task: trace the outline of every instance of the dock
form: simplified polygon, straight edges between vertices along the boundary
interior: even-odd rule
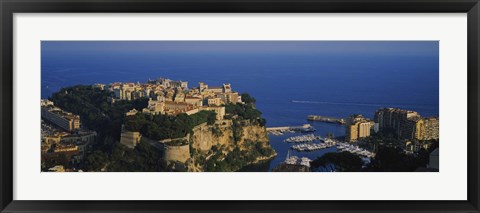
[[[265,129],[269,132],[274,132],[276,131],[281,132],[286,131],[303,132],[312,132],[316,131],[314,127],[309,124],[305,124],[301,126],[293,126],[275,127],[268,127]]]
[[[343,124],[341,125],[345,124],[345,119],[339,118],[328,117],[324,116],[316,115],[308,115],[307,118],[307,120],[312,121],[316,121],[330,123]]]

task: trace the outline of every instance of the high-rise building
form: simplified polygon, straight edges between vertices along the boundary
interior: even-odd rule
[[[438,130],[439,125],[438,118],[423,118],[416,112],[402,109],[390,108],[383,108],[376,111],[374,121],[378,123],[380,131],[391,131],[395,133],[399,138],[404,139],[414,139],[421,140],[438,139]]]
[[[397,131],[397,134],[403,139],[417,139],[417,132],[421,132],[422,130],[421,126],[423,122],[422,118],[419,116],[413,116],[415,117],[406,118],[408,119],[402,121],[400,124],[400,131]]]
[[[80,116],[67,112],[64,111],[59,108],[52,105],[45,105],[41,107],[41,117],[46,120],[47,120],[56,125],[68,131],[72,131],[80,128],[81,123],[80,122]]]
[[[361,138],[370,136],[371,123],[369,122],[368,122],[363,121],[358,123],[358,138]]]
[[[417,112],[413,111],[406,110],[393,108],[383,108],[376,111],[374,121],[378,123],[381,130],[390,130],[395,132],[397,136],[401,138],[410,139],[413,137],[412,131],[412,127],[418,119],[421,116]],[[413,119],[415,122],[412,122]]]
[[[351,142],[356,141],[358,138],[358,129],[355,124],[347,124],[346,129],[346,133],[345,135],[346,141]]]
[[[423,140],[423,139],[425,136],[425,124],[424,119],[421,119],[417,121],[415,127],[415,134],[413,138],[411,139]]]
[[[424,118],[424,132],[425,132],[423,140],[439,139],[439,120],[438,118],[430,117],[428,118]]]
[[[371,121],[365,118],[361,115],[352,115],[347,119],[346,126],[346,140],[349,142],[354,142],[361,138],[367,137],[370,136],[371,122]]]

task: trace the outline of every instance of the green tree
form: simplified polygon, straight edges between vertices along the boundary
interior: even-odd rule
[[[87,171],[101,171],[106,165],[108,161],[108,155],[101,151],[97,150],[92,153],[93,154],[88,155],[87,159],[86,160],[86,167]]]
[[[402,149],[398,148],[389,147],[383,146],[379,146],[378,150],[375,157],[372,162],[368,165],[367,169],[368,171],[387,172],[411,172],[415,170],[419,167],[423,167],[429,161],[426,159],[421,157],[423,152],[420,152],[420,154],[406,154]]]
[[[327,153],[311,162],[311,165],[310,163],[312,169],[316,169],[321,167],[325,167],[334,164],[337,171],[346,172],[356,172],[361,171],[363,164],[363,162],[361,158],[356,155],[349,152],[341,152],[339,153]]]
[[[241,94],[242,101],[247,104],[255,104],[256,100],[256,99],[251,96],[247,93],[242,93],[244,94]]]
[[[216,113],[214,112],[212,113],[208,113],[207,116],[207,124],[210,125],[214,124],[216,120]]]

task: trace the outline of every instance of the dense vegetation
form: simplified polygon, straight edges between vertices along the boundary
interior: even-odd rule
[[[241,94],[242,101],[246,104],[249,105],[254,105],[256,103],[256,99],[251,96],[247,93],[245,93]]]
[[[142,141],[133,149],[128,149],[119,143],[122,124],[126,130],[139,132],[147,138],[158,140],[173,138],[181,138],[192,132],[193,128],[198,125],[204,123],[211,125],[215,123],[216,113],[212,111],[202,111],[193,115],[181,114],[176,116],[154,115],[139,113],[133,116],[125,116],[125,113],[134,108],[140,110],[146,107],[148,100],[144,98],[131,101],[117,101],[113,104],[108,102],[113,93],[88,86],[79,85],[65,88],[54,94],[51,98],[55,105],[69,112],[80,115],[83,127],[97,132],[98,136],[92,152],[88,153],[80,167],[87,171],[141,171],[145,172],[152,171],[180,171],[168,167],[162,159],[161,152]],[[224,155],[223,148],[215,147],[209,152],[211,156],[207,160],[205,155],[192,150],[193,155],[197,155],[198,160],[202,162],[207,171],[235,171],[257,160],[258,157],[274,155],[274,150],[267,144],[247,141],[241,151],[239,147]],[[265,127],[265,121],[261,116],[261,112],[255,109],[255,99],[247,94],[242,94],[242,99],[245,104],[226,104],[227,117],[234,120],[233,128],[236,136],[233,141],[241,140],[242,125],[259,124]],[[69,166],[65,156],[44,160],[43,164],[59,164]],[[218,126],[213,126],[212,133],[217,136],[224,134]]]
[[[375,151],[376,155],[369,164],[362,167],[361,160],[359,157],[349,153],[328,153],[318,158],[311,163],[313,170],[317,170],[323,167],[334,168],[330,166],[334,164],[337,171],[343,171],[352,172],[356,171],[373,172],[412,172],[420,168],[425,168],[429,161],[429,157],[431,152],[438,147],[439,140],[417,141],[422,144],[428,144],[431,146],[427,149],[423,148],[413,153],[408,153],[404,151],[405,141],[397,138],[393,134],[373,133],[370,137],[364,138],[357,143],[360,147]]]
[[[255,108],[255,102],[256,100],[248,94],[246,93],[245,93],[241,95],[242,97],[242,101],[246,104],[234,104],[230,103],[225,105],[225,110],[227,115],[225,116],[228,120],[235,117],[240,120],[248,120],[252,122],[253,123],[257,123],[262,126],[266,126],[266,120],[263,118],[261,118],[261,112]]]
[[[48,171],[48,169],[53,167],[57,165],[61,165],[65,167],[63,168],[70,168],[71,166],[70,160],[72,156],[70,155],[66,155],[65,153],[53,154],[49,154],[42,154],[41,161],[41,171],[45,171],[44,172]],[[48,155],[48,157],[47,157],[43,155]]]
[[[336,172],[337,171],[344,172],[356,172],[361,171],[363,164],[363,162],[361,158],[356,155],[349,152],[341,152],[337,153],[327,153],[320,157],[319,157],[311,162],[311,169],[318,169],[321,167],[329,167],[334,164]]]
[[[429,155],[434,149],[438,148],[439,140],[435,140],[417,141],[421,144],[428,144],[431,146],[427,149],[422,148],[417,153],[407,153],[404,151],[405,141],[396,137],[397,136],[390,131],[381,131],[383,132],[374,133],[369,137],[362,140],[359,144],[365,148],[375,150],[376,156],[369,165],[365,169],[366,171],[383,172],[408,172],[415,171],[417,168],[424,167],[429,163]]]
[[[140,142],[134,149],[129,149],[124,146],[119,144],[115,144],[113,150],[109,153],[98,151],[93,152],[93,154],[89,155],[86,160],[86,169],[89,171],[103,171],[102,170],[113,172],[157,172],[166,170],[166,166],[161,157],[161,153],[157,150],[144,142]]]
[[[259,142],[246,141],[244,145],[245,149],[241,150],[238,146],[231,151],[226,154],[222,152],[223,147],[217,148],[216,146],[212,147],[212,153],[211,157],[207,160],[200,158],[204,163],[205,167],[205,171],[210,172],[225,172],[236,171],[247,165],[256,161],[260,157],[267,157],[271,156],[275,154],[274,150],[269,146],[265,146],[265,143]]]
[[[108,98],[112,96],[110,92],[91,87],[91,86],[78,85],[78,86],[67,87],[52,95],[51,100],[59,107],[80,116],[83,127],[97,132],[97,141],[94,145],[92,153],[88,153],[84,162],[79,167],[89,171],[100,171],[103,169],[115,171],[120,171],[120,165],[129,171],[152,171],[154,164],[148,164],[148,159],[152,157],[159,158],[148,145],[142,144],[138,146],[133,150],[124,150],[120,152],[119,149],[126,149],[117,143],[120,139],[121,127],[124,122],[125,113],[134,108],[139,110],[146,107],[148,100],[143,98],[130,101],[117,101],[113,104],[108,103]],[[118,155],[123,152],[123,156]]]
[[[137,131],[149,138],[156,140],[160,140],[170,138],[178,138],[185,137],[189,133],[191,133],[194,127],[200,124],[205,123],[210,125],[214,123],[216,117],[216,113],[212,111],[201,111],[193,115],[181,114],[177,116],[158,115],[154,115],[139,113],[134,116],[129,116],[125,118],[124,126],[126,130],[131,131]]]
[[[419,153],[413,154],[406,154],[403,149],[399,148],[380,146],[373,161],[367,166],[366,171],[381,172],[411,172],[416,170],[417,168],[424,167],[428,164],[429,160],[429,152],[424,149],[420,150]]]
[[[131,101],[117,101],[113,104],[108,103],[108,99],[111,95],[111,93],[107,91],[98,89],[91,86],[77,85],[79,86],[67,87],[62,89],[58,92],[52,95],[51,100],[59,107],[75,114],[80,115],[82,126],[92,130],[97,131],[100,143],[103,143],[105,138],[108,136],[112,137],[117,140],[119,140],[121,128],[125,114],[125,113],[134,108],[139,109],[146,108],[148,100],[144,98]],[[103,144],[106,145],[105,150],[110,149],[112,144]]]

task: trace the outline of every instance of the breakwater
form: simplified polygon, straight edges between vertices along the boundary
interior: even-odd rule
[[[312,121],[316,121],[330,123],[343,124],[341,125],[345,124],[345,119],[341,118],[336,118],[323,116],[317,115],[309,115],[308,117],[307,115],[307,120]]]

